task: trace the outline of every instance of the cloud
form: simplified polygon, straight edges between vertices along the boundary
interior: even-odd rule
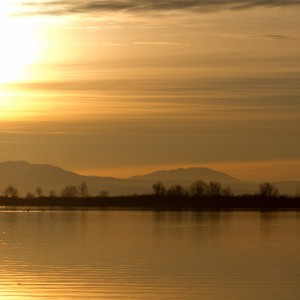
[[[270,38],[268,39],[283,40],[291,40],[296,39],[292,37],[287,35],[273,34],[266,34],[268,35],[264,35],[261,37]]]
[[[185,43],[173,42],[162,42],[164,41],[152,42],[143,41],[139,42],[134,42],[134,45],[152,46],[182,46],[189,45]]]
[[[82,0],[70,1],[64,0],[42,1],[30,1],[22,2],[22,15],[60,15],[84,13],[115,12],[127,11],[132,12],[158,12],[179,11],[183,11],[187,10],[197,12],[218,11],[226,9],[231,10],[241,10],[258,7],[281,7],[296,6],[300,5],[300,0],[216,0],[109,0]]]

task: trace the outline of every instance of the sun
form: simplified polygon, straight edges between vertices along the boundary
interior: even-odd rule
[[[1,0],[0,3],[0,84],[21,81],[26,79],[26,70],[27,66],[33,63],[37,54],[38,42],[36,31],[33,21],[29,18],[14,16],[14,14],[16,7],[16,1],[12,0]]]

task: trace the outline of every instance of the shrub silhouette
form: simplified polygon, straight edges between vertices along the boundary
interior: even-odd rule
[[[99,192],[98,197],[103,198],[108,198],[109,197],[109,193],[107,191],[103,190]]]
[[[55,191],[54,190],[50,190],[49,195],[50,198],[54,198],[58,196],[57,195]]]

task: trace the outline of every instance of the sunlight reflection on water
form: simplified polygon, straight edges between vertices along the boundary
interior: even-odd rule
[[[0,299],[191,299],[299,299],[300,295],[299,281],[300,277],[300,214],[296,212],[163,212],[146,211],[114,211],[0,211],[0,252],[1,260],[0,283]]]

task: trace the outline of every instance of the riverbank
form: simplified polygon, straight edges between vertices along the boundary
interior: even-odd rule
[[[136,209],[182,210],[234,210],[238,209],[245,210],[296,210],[300,209],[300,197],[289,197],[285,196],[275,197],[264,197],[256,195],[233,196],[229,197],[224,196],[210,197],[178,197],[146,195],[139,195],[135,196],[131,196],[109,197],[105,198],[101,197],[74,198],[66,198],[54,197],[56,198],[45,197],[28,199],[26,198],[18,198],[14,199],[8,198],[0,198],[0,206],[5,207],[48,207],[77,208],[92,208],[106,209],[113,208]]]

